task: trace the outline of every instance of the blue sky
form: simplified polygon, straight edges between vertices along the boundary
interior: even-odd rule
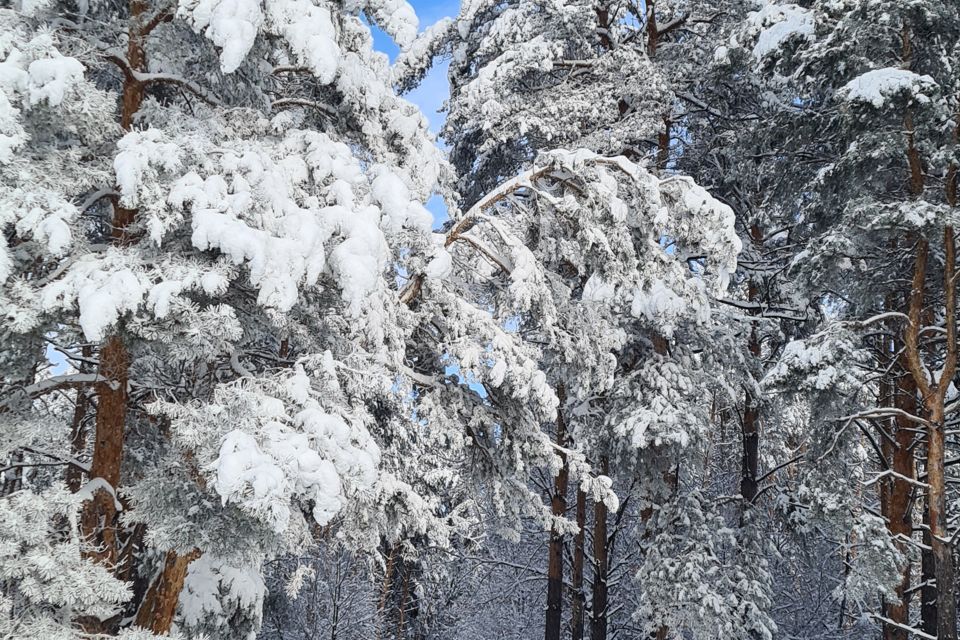
[[[419,106],[429,121],[431,131],[437,134],[442,125],[444,115],[439,112],[449,92],[447,77],[448,61],[439,59],[420,85],[404,97]],[[455,17],[459,9],[459,0],[408,0],[418,14],[421,31],[445,17]],[[398,48],[388,36],[375,27],[372,27],[375,47],[389,56],[392,62],[398,52]],[[435,196],[427,203],[427,207],[434,216],[436,227],[447,219],[446,207],[441,198]]]
[[[442,124],[442,114],[437,113],[448,93],[447,72],[447,61],[438,61],[437,65],[432,69],[418,88],[405,96],[418,105],[430,121],[432,131],[437,132]],[[418,15],[421,31],[445,17],[455,17],[459,9],[459,2],[455,0],[409,0]],[[373,26],[374,47],[388,55],[392,62],[399,50],[390,37]]]

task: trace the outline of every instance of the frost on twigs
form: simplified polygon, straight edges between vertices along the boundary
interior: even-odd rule
[[[17,581],[18,587],[18,614],[0,616],[0,632],[6,637],[39,637],[32,634],[40,633],[57,638],[76,638],[70,629],[71,616],[93,616],[106,618],[116,613],[131,596],[130,587],[112,575],[109,570],[80,555],[83,547],[78,521],[82,497],[60,488],[51,488],[41,492],[24,489],[0,498],[0,579]],[[59,621],[49,618],[43,614],[51,608],[66,613]]]

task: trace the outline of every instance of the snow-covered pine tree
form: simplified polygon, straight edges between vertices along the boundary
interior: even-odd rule
[[[3,350],[2,453],[10,459],[1,506],[15,526],[4,533],[2,630],[16,637],[71,638],[85,632],[135,634],[201,631],[230,639],[256,633],[264,588],[259,569],[265,557],[303,548],[322,536],[366,551],[416,534],[441,547],[461,522],[458,507],[429,492],[431,457],[421,457],[411,471],[409,441],[445,437],[446,406],[433,405],[429,431],[409,400],[409,389],[422,378],[405,363],[418,316],[398,296],[398,278],[418,270],[436,251],[430,239],[431,217],[423,206],[444,167],[419,111],[391,91],[386,57],[374,51],[364,15],[406,45],[416,33],[415,17],[406,3],[353,3],[350,7],[305,1],[167,3],[134,0],[128,4],[27,3],[2,13],[0,115],[3,119],[0,194],[4,240],[0,255]]]
[[[453,55],[447,139],[460,174],[459,192],[470,211],[463,246],[470,245],[495,273],[532,273],[543,293],[515,286],[485,294],[500,320],[539,347],[541,365],[561,401],[554,436],[561,455],[551,466],[552,531],[549,549],[546,637],[558,637],[562,623],[563,544],[570,536],[564,523],[570,474],[577,481],[578,453],[594,464],[594,473],[615,475],[637,491],[634,502],[646,505],[642,519],[649,522],[656,504],[675,499],[677,451],[703,445],[708,413],[692,396],[693,389],[710,382],[700,368],[711,316],[707,280],[718,277],[717,263],[703,263],[735,252],[736,238],[726,234],[724,208],[678,177],[677,210],[667,206],[657,218],[651,198],[617,194],[627,205],[595,205],[590,185],[596,181],[613,194],[625,175],[605,170],[598,176],[592,166],[610,155],[625,154],[638,159],[657,147],[656,135],[670,98],[649,61],[636,19],[639,10],[568,2],[545,7],[519,2],[465,5],[455,22],[440,29],[419,49],[426,54],[446,47]],[[605,637],[608,622],[607,553],[616,531],[608,533],[605,503],[596,502],[591,626],[594,637]],[[571,634],[583,635],[583,536],[576,536],[573,562],[574,589]],[[694,622],[645,602],[639,614],[648,631],[693,629]],[[769,632],[762,596],[753,616],[723,610],[718,627]],[[544,156],[518,178],[508,178],[551,146],[586,147],[599,154]],[[585,526],[585,494],[578,491],[576,522]],[[706,237],[730,243],[705,251]],[[447,236],[460,241],[459,221]],[[652,215],[649,227],[632,223]],[[403,61],[413,70],[424,60]],[[635,299],[635,316],[624,304]],[[516,255],[521,245],[532,257]],[[675,421],[683,413],[693,419]],[[700,549],[709,555],[709,541]]]
[[[818,427],[832,433],[845,424],[860,430],[877,461],[868,465],[880,494],[864,493],[865,506],[883,514],[889,535],[909,561],[923,555],[920,623],[911,612],[912,586],[911,561],[903,564],[895,594],[870,613],[883,623],[884,638],[905,638],[914,624],[933,637],[956,638],[953,558],[940,541],[949,537],[945,517],[944,427],[955,362],[954,223],[956,196],[956,145],[957,73],[953,62],[960,25],[955,4],[932,0],[912,3],[813,2],[806,5],[766,3],[748,17],[748,33],[733,56],[749,57],[764,82],[766,102],[777,106],[778,117],[769,137],[757,139],[777,142],[759,150],[757,172],[769,176],[776,165],[787,169],[767,193],[766,207],[800,252],[792,259],[790,274],[800,296],[817,306],[829,323],[852,321],[874,359],[864,367],[873,401],[863,407],[852,401],[844,420],[826,420]],[[929,531],[922,546],[913,537],[919,515],[911,497],[918,485],[924,488]],[[854,449],[833,462],[854,469],[863,467],[848,456],[864,444],[848,439]],[[883,564],[885,555],[860,553],[858,562]],[[836,363],[843,368],[858,366],[850,360]],[[811,469],[811,480],[824,470]],[[783,357],[798,358],[790,348]]]

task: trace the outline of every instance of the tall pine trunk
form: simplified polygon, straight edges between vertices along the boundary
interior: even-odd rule
[[[929,244],[925,238],[918,241],[911,291],[908,325],[905,336],[905,351],[913,378],[924,400],[926,424],[926,483],[930,543],[934,564],[934,573],[937,590],[937,640],[957,640],[955,571],[949,537],[946,508],[944,428],[944,408],[946,392],[956,370],[956,344],[955,251],[953,227],[944,228],[944,279],[946,338],[946,357],[938,381],[928,381],[926,371],[921,359],[919,340],[923,315],[925,281],[929,256]]]
[[[164,566],[156,580],[152,583],[136,616],[136,625],[159,635],[168,633],[171,628],[180,594],[191,562],[200,555],[198,551],[194,551],[181,555],[172,550],[166,553]]]
[[[597,501],[594,510],[594,518],[593,545],[594,549],[591,624],[591,640],[607,640],[608,591],[609,568],[608,563],[607,508],[603,501]],[[609,459],[603,455],[600,459],[600,472],[605,475],[609,475]]]
[[[922,582],[921,593],[921,630],[928,635],[936,637],[938,623],[936,578],[935,569],[935,561],[930,540],[929,519],[929,508],[925,503],[924,507],[923,520],[924,527],[922,535],[922,542],[924,546],[921,556],[921,578]]]
[[[913,440],[912,423],[902,415],[892,420],[894,443],[886,442],[890,450],[890,466],[895,475],[889,481],[886,515],[887,526],[898,548],[905,553],[913,530],[912,507],[912,485],[916,478],[914,458],[911,447]],[[886,603],[884,616],[905,627],[910,624],[910,602],[911,562],[905,562],[899,584],[896,589],[899,601]],[[899,375],[895,381],[893,403],[897,409],[911,415],[916,415],[916,386],[909,375]],[[884,629],[884,640],[908,640],[907,631],[901,627],[886,625]]]
[[[586,494],[578,488],[576,496],[576,522],[578,530],[574,540],[574,548],[571,580],[572,584],[571,621],[571,640],[583,640],[584,634],[584,616],[585,596],[583,588],[586,520]]]
[[[84,554],[116,572],[128,574],[118,563],[119,546],[117,510],[126,427],[130,354],[123,338],[118,332],[105,340],[99,352],[99,374],[105,380],[96,385],[97,406],[90,480],[106,484],[95,485],[92,498],[84,503],[80,520],[81,531],[89,546]],[[121,128],[129,132],[145,96],[144,83],[134,75],[147,70],[146,42],[152,30],[173,15],[170,7],[162,9],[148,21],[149,2],[145,0],[131,0],[124,77],[121,99]],[[200,554],[197,550],[181,555],[170,549],[159,573],[147,590],[137,610],[135,625],[160,634],[166,634],[170,629],[189,564]],[[111,243],[121,247],[134,241],[129,228],[135,221],[137,210],[123,207],[115,198],[111,229]],[[98,633],[116,632],[116,619],[104,621],[86,619],[79,622],[86,631]],[[75,431],[74,437],[79,438],[83,434]]]
[[[555,522],[551,527],[548,549],[548,573],[547,596],[544,635],[545,640],[559,640],[561,635],[563,594],[563,560],[564,538]],[[554,518],[564,518],[566,513],[566,499],[569,477],[569,469],[567,457],[561,450],[560,455],[562,461],[560,470],[554,480],[554,488],[551,504],[551,512]],[[565,448],[567,439],[565,420],[563,415],[565,395],[562,385],[558,387],[557,394],[560,401],[557,413],[556,428],[556,442],[559,448]]]
[[[752,390],[746,390],[742,426],[742,456],[740,490],[744,509],[753,504],[758,492],[759,462],[759,401],[754,396]],[[760,345],[756,333],[756,328],[752,326],[748,346],[749,351],[753,357],[759,359],[760,353]],[[749,287],[749,298],[752,302],[757,296],[757,286],[751,283]]]
[[[925,288],[930,248],[927,238],[918,239],[910,295],[909,320],[904,337],[906,359],[913,379],[923,400],[926,423],[926,492],[929,539],[936,589],[936,636],[938,640],[957,640],[955,569],[947,522],[946,499],[944,414],[946,394],[957,368],[956,262],[954,228],[946,225],[943,232],[944,258],[943,286],[946,333],[945,358],[937,380],[929,380],[921,352],[920,338],[925,312]],[[920,151],[916,143],[913,113],[908,107],[904,117],[911,195],[918,198],[924,193],[925,179]],[[902,59],[904,68],[909,70],[913,51],[909,26],[904,24],[902,31]],[[954,208],[956,204],[956,163],[950,167],[946,182],[947,201]],[[954,140],[959,136],[955,125]]]

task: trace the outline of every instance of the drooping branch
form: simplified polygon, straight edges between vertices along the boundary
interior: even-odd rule
[[[194,82],[173,74],[140,72],[133,68],[125,58],[114,53],[104,54],[103,59],[112,63],[120,69],[128,83],[132,83],[142,90],[156,84],[171,84],[185,89],[211,106],[219,106],[223,105],[218,97],[212,94]]]

